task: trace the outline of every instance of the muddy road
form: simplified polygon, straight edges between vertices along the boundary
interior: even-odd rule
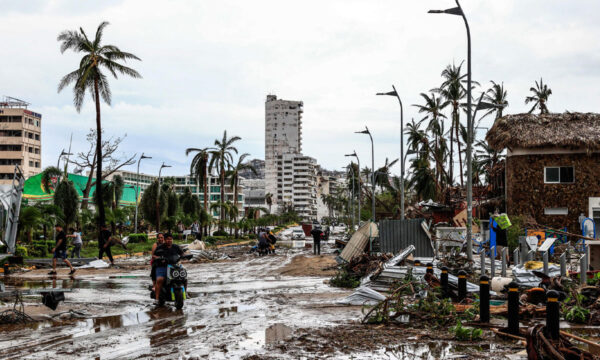
[[[498,343],[490,333],[478,342],[455,342],[446,330],[433,332],[423,326],[407,324],[387,327],[362,325],[357,322],[362,316],[362,307],[338,305],[336,301],[348,295],[350,291],[330,287],[326,282],[335,271],[334,255],[314,256],[307,251],[291,251],[273,256],[257,257],[239,248],[234,259],[197,264],[187,264],[190,297],[181,311],[170,306],[155,308],[150,298],[147,259],[133,258],[117,262],[119,269],[81,269],[71,278],[63,268],[55,278],[48,277],[47,270],[36,270],[0,278],[8,289],[66,289],[65,299],[54,312],[40,303],[40,295],[24,298],[25,312],[38,321],[23,325],[0,325],[0,358],[5,359],[225,359],[296,359],[300,358],[371,359],[505,358],[506,354],[520,352],[524,347],[510,342]],[[13,305],[6,303],[0,311]]]
[[[54,312],[40,304],[39,296],[25,299],[26,313],[43,320],[26,325],[0,325],[0,358],[44,359],[96,358],[103,359],[132,358],[240,358],[244,356],[266,354],[265,345],[285,336],[294,328],[319,327],[339,324],[358,317],[361,308],[335,305],[336,300],[349,292],[333,288],[324,283],[328,276],[315,276],[316,261],[310,261],[312,270],[308,276],[296,276],[280,275],[284,270],[298,274],[306,263],[292,264],[292,258],[299,253],[260,257],[248,255],[233,260],[198,264],[187,264],[190,297],[180,312],[171,307],[154,308],[147,288],[150,283],[147,269],[134,263],[121,263],[122,269],[80,270],[70,279],[63,269],[56,279],[49,278],[44,269],[3,279],[8,289],[47,288],[73,289],[65,294],[66,299]],[[326,267],[334,264],[333,257],[313,258]]]

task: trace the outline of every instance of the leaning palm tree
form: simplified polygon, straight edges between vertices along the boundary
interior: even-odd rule
[[[552,91],[547,85],[543,83],[543,79],[541,77],[539,83],[535,80],[535,88],[531,86],[530,90],[535,95],[526,97],[525,104],[532,102],[535,104],[533,106],[528,113],[532,113],[538,106],[540,110],[540,114],[548,114],[549,112],[546,104],[549,97],[552,93]]]
[[[203,196],[204,210],[208,212],[208,167],[208,163],[210,154],[209,152],[212,148],[207,147],[205,148],[186,148],[186,156],[192,152],[196,152],[196,154],[193,158],[190,167],[190,174],[195,177],[198,188],[203,188]]]
[[[492,109],[488,110],[486,115],[492,112],[496,111],[496,115],[495,119],[500,119],[503,115],[503,109],[509,105],[507,98],[507,92],[504,88],[503,82],[498,84],[491,80],[492,88],[488,89],[484,96],[484,100],[497,106]]]
[[[240,155],[235,165],[231,165],[229,169],[226,174],[226,176],[230,181],[230,186],[233,190],[234,195],[234,199],[233,204],[237,211],[238,205],[238,196],[239,176],[240,172],[244,170],[249,170],[256,175],[257,173],[256,169],[249,163],[244,163],[244,160],[251,154],[245,153]],[[236,215],[233,221],[237,221],[237,213]],[[238,233],[236,228],[236,237],[237,239]]]
[[[95,102],[96,118],[96,156],[98,160],[96,164],[96,175],[97,183],[101,183],[103,177],[102,170],[102,133],[100,103],[100,98],[110,106],[112,96],[105,70],[117,79],[118,74],[125,75],[135,78],[141,78],[140,74],[135,70],[122,64],[118,61],[141,60],[134,54],[122,51],[115,45],[102,45],[104,28],[110,23],[102,22],[98,27],[94,38],[90,40],[82,28],[75,30],[67,30],[60,33],[57,39],[61,44],[60,49],[62,53],[70,49],[76,52],[84,54],[79,63],[79,67],[66,75],[60,80],[58,87],[59,92],[69,85],[73,83],[73,100],[76,110],[80,112],[85,96],[88,90]],[[101,203],[98,206],[98,229],[105,221],[105,212],[102,193],[102,186],[96,186]]]
[[[238,154],[237,148],[232,145],[237,141],[242,139],[236,135],[227,139],[227,132],[225,129],[222,140],[215,140],[214,144],[215,148],[210,151],[211,157],[209,164],[209,172],[212,172],[214,168],[219,175],[220,183],[220,202],[222,205],[225,201],[225,174],[228,168],[233,162],[233,157],[232,153]],[[221,205],[220,218],[222,223],[224,219],[224,213]],[[219,230],[224,230],[221,226]]]

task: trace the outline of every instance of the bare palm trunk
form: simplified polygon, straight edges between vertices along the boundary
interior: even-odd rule
[[[98,233],[100,233],[101,227],[105,222],[105,211],[103,202],[102,191],[102,145],[101,147],[102,141],[101,114],[100,111],[100,97],[98,85],[98,80],[95,78],[94,83],[96,113],[97,139],[96,148],[97,166],[96,183],[96,187],[95,191],[97,192],[98,205],[97,203],[99,213],[98,220]]]
[[[237,239],[239,235],[239,227],[237,226],[238,216],[237,208],[238,202],[237,178],[237,174],[236,177],[233,186],[234,184],[234,220],[233,218],[235,225],[236,223],[235,232],[235,238]]]
[[[453,111],[451,124],[450,135],[450,147],[449,166],[450,186],[454,185],[453,184],[453,150],[454,146],[453,141],[454,143],[453,135],[455,126],[456,114],[456,108],[454,108]]]
[[[221,198],[220,205],[219,210],[220,208],[220,215],[219,213],[220,222],[219,226],[220,230],[223,230],[223,223],[224,217],[223,204],[225,200],[225,188],[224,190],[225,184],[225,177],[224,164],[222,164],[221,168],[220,177],[220,181],[221,185],[220,190],[220,194]]]
[[[87,180],[85,190],[84,188],[83,194],[82,192],[83,197],[81,205],[81,209],[87,209],[89,201],[89,197],[92,185],[93,175],[93,171],[94,167],[96,164],[97,152],[94,156],[90,173]]]
[[[458,127],[460,126],[457,126],[456,129],[456,135],[458,150],[459,159],[460,175],[461,187],[463,187],[464,186],[463,177],[462,158],[461,151],[460,139],[459,136]]]

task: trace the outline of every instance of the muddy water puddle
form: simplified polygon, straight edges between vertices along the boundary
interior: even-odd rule
[[[54,313],[65,312],[75,307],[90,314],[82,318],[59,318],[22,326],[0,327],[0,334],[10,332],[11,336],[0,336],[0,357],[65,359],[78,358],[176,358],[183,357],[238,358],[248,355],[266,353],[265,345],[287,339],[295,328],[313,326],[327,326],[359,317],[360,309],[335,308],[335,300],[344,296],[348,292],[330,288],[323,277],[294,277],[272,276],[273,270],[290,260],[286,257],[277,256],[265,258],[249,258],[245,261],[187,265],[190,297],[181,311],[175,311],[172,307],[154,308],[147,289],[150,281],[145,273],[139,271],[108,276],[82,276],[71,279],[11,279],[6,287],[24,289],[73,289],[65,294],[66,299]],[[321,306],[334,306],[324,311]]]

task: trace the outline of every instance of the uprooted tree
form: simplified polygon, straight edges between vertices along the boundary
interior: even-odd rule
[[[89,169],[88,177],[85,188],[83,191],[83,197],[81,205],[81,209],[86,209],[88,205],[91,188],[96,185],[98,179],[94,180],[94,170],[97,165],[96,138],[96,129],[91,129],[86,138],[90,145],[88,150],[83,152],[79,152],[74,160],[69,161],[76,165],[82,172],[86,169]],[[123,154],[119,155],[117,152],[119,146],[126,136],[125,134],[123,137],[109,138],[102,142],[102,168],[104,169],[102,173],[102,179],[104,179],[123,167],[134,164],[136,155],[129,157]]]

